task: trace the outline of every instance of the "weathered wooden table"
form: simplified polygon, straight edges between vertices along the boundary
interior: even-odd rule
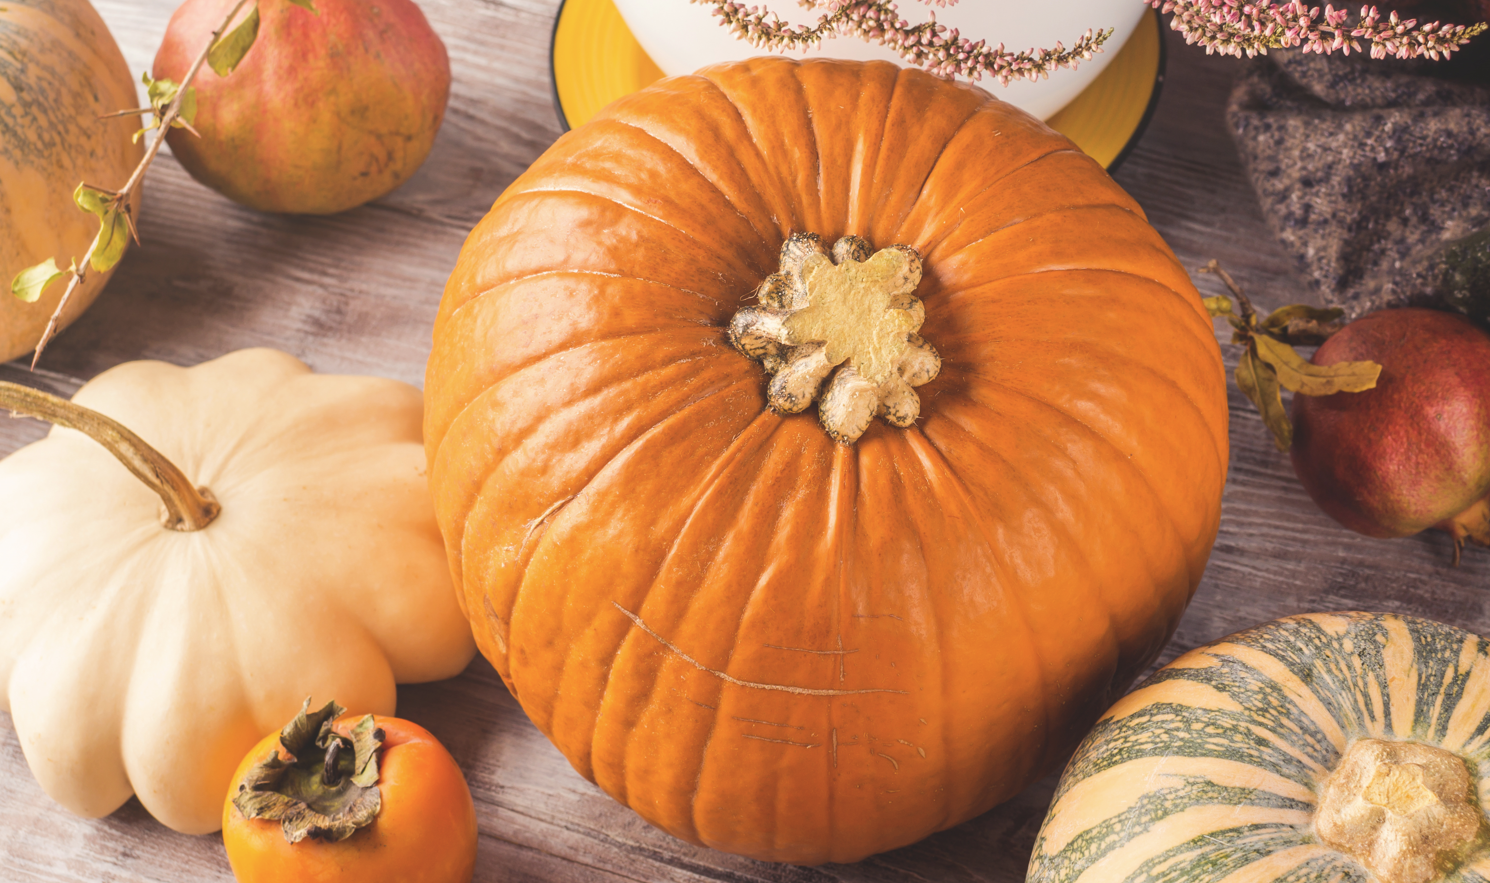
[[[449,114],[430,159],[410,183],[375,204],[327,219],[266,216],[239,207],[197,185],[166,155],[149,173],[142,225],[144,246],[131,251],[100,302],[53,345],[36,375],[16,363],[0,365],[0,376],[70,394],[83,381],[120,362],[146,357],[190,365],[248,345],[287,349],[321,371],[368,373],[420,383],[441,288],[466,234],[505,186],[558,136],[546,56],[557,0],[420,0],[450,50],[455,79]],[[487,663],[479,659],[458,679],[399,690],[400,714],[428,726],[450,748],[469,778],[480,818],[479,881],[800,881],[1019,881],[1054,785],[1054,776],[986,815],[915,845],[853,865],[806,868],[763,864],[690,846],[650,827],[578,776],[524,716]],[[1442,533],[1399,541],[1371,541],[1340,529],[1311,504],[1244,399],[1232,389],[1232,457],[1219,539],[1204,580],[1164,659],[1263,620],[1305,611],[1365,609],[1413,613],[1490,634],[1490,553],[1472,549],[1459,569],[1450,568],[1450,543]],[[1137,198],[1187,267],[1218,257],[1264,308],[1310,299],[1307,290],[1269,233],[1242,174],[1221,111],[1237,61],[1208,57],[1170,35],[1169,79],[1152,126],[1115,178]],[[181,836],[157,824],[133,801],[107,819],[75,819],[43,795],[27,768],[7,715],[0,714],[0,881],[204,881],[232,879],[219,836]],[[95,0],[135,71],[148,69],[176,0]],[[0,419],[0,455],[44,435],[42,424]],[[1214,277],[1196,277],[1205,294],[1222,293]]]

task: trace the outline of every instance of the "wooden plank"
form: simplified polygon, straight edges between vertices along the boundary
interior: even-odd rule
[[[244,346],[271,345],[297,354],[319,370],[370,373],[420,383],[436,304],[463,238],[499,193],[560,132],[551,104],[546,53],[556,0],[422,0],[421,4],[450,49],[455,77],[449,115],[428,164],[403,188],[370,206],[329,218],[270,217],[239,208],[194,183],[167,155],[150,172],[142,227],[146,245],[131,252],[101,300],[53,346],[36,376],[17,363],[0,366],[0,376],[67,393],[109,366],[143,357],[188,365]],[[909,847],[851,865],[804,868],[764,864],[684,844],[651,827],[580,778],[531,724],[483,660],[455,680],[400,688],[400,713],[427,726],[451,748],[471,783],[481,825],[478,881],[716,881],[776,883],[889,883],[895,881],[1019,881],[1055,783],[1051,776],[991,813]],[[1294,612],[1362,607],[1418,614],[1490,633],[1490,553],[1470,551],[1462,568],[1449,568],[1449,542],[1441,535],[1386,542],[1357,537],[1334,524],[1312,505],[1245,400],[1232,390],[1231,464],[1220,536],[1208,571],[1163,660],[1246,626]],[[1116,177],[1137,198],[1188,268],[1218,257],[1264,308],[1309,299],[1307,288],[1273,238],[1252,197],[1221,115],[1236,61],[1206,56],[1170,34],[1170,78],[1149,133]],[[134,802],[104,820],[77,820],[49,801],[30,776],[8,716],[0,715],[0,877],[8,881],[230,881],[219,836],[189,837],[163,829]],[[147,68],[175,0],[101,0],[99,5],[135,70]],[[32,421],[0,419],[0,455],[44,434]],[[1204,293],[1222,293],[1216,279],[1196,277]]]

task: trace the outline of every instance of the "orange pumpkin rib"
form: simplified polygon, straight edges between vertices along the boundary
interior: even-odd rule
[[[764,468],[759,463],[779,455],[779,449],[770,444],[786,422],[774,417],[771,426],[746,457],[739,456],[739,445],[733,445],[720,463],[670,547],[656,577],[648,583],[638,611],[679,637],[697,628],[696,622],[715,620],[714,612],[728,607],[742,610],[734,619],[736,636],[767,580],[764,575],[753,580],[745,591],[709,594],[708,587],[715,584],[736,585],[725,572],[720,580],[709,576],[731,550],[721,545],[703,566],[703,573],[694,581],[702,590],[676,600],[659,585],[679,570],[679,559],[688,557],[695,545],[693,538],[702,531],[706,550],[711,536],[765,538],[774,546],[784,545],[776,537],[791,533],[775,528],[785,513],[756,501],[771,495],[753,475]],[[678,791],[672,812],[678,821],[686,821],[698,838],[694,801],[701,771],[725,711],[719,696],[712,696],[715,708],[701,747],[696,753],[675,745],[663,746],[683,755],[676,763],[684,764],[675,778],[695,785],[690,791]],[[620,728],[609,735],[618,740],[620,755],[613,760],[619,777],[649,786],[654,778],[646,762],[649,745],[642,744],[649,734],[646,728]],[[732,654],[714,676],[723,682],[759,689],[784,691],[789,685],[761,684],[745,680],[725,681],[739,660]],[[656,714],[653,698],[663,679],[654,675],[640,691],[644,717]],[[629,649],[641,653],[658,651],[638,634],[628,635]],[[740,531],[739,526],[752,524],[757,510],[764,508],[761,515],[771,523],[770,530]],[[737,509],[731,506],[733,496],[725,488],[726,479],[738,483],[743,477],[746,486],[737,492],[743,499]],[[788,554],[745,554],[747,559],[776,561],[779,567],[793,560]],[[656,609],[659,603],[681,601],[681,610],[669,615]],[[723,516],[729,524],[711,532],[708,522]],[[686,651],[672,643],[667,645],[674,655],[683,659]],[[710,668],[706,662],[692,661],[700,672]],[[667,639],[659,634],[648,635],[659,643]],[[625,650],[618,648],[617,663]],[[596,741],[603,734],[597,728]]]
[[[507,402],[506,395],[515,389],[529,400],[542,395],[536,391],[561,383],[565,375],[533,368],[513,375],[482,392],[453,425],[437,452],[430,473],[445,482],[447,475],[460,481],[456,487],[445,486],[442,495],[441,527],[453,552],[463,547],[482,499],[488,488],[512,467],[513,458],[528,464],[524,473],[564,482],[550,495],[530,494],[510,501],[512,512],[492,522],[507,527],[503,532],[511,538],[556,501],[579,493],[586,484],[582,476],[595,474],[635,437],[652,430],[657,422],[648,415],[676,416],[673,410],[741,386],[730,365],[724,364],[710,376],[683,362],[663,361],[654,368],[627,377],[628,359],[611,356],[618,344],[592,346],[597,375],[582,397],[554,408],[524,408],[521,401]],[[612,439],[586,457],[586,465],[569,474],[552,468],[585,444],[587,436],[567,431],[571,421],[583,422],[584,416],[594,412],[599,396],[611,401],[621,391],[641,407],[605,430]],[[658,374],[675,377],[662,395],[648,393]],[[760,402],[760,393],[753,390],[752,402]],[[457,557],[462,563],[469,560],[462,551]]]
[[[1218,371],[1222,370],[1219,354],[1211,349],[1215,334],[1206,326],[1192,320],[1193,307],[1188,296],[1156,280],[1121,269],[1098,267],[1090,268],[1048,268],[1016,273],[989,280],[974,280],[970,285],[939,287],[925,294],[930,305],[923,332],[941,342],[940,350],[956,349],[956,341],[972,334],[1000,338],[1020,333],[1021,325],[1003,316],[988,316],[985,323],[972,323],[968,332],[958,337],[952,329],[944,328],[953,317],[962,319],[967,312],[1023,310],[1029,314],[1048,313],[1049,291],[1058,289],[1060,297],[1084,302],[1071,315],[1059,317],[1061,333],[1049,335],[1051,340],[1065,340],[1068,327],[1077,327],[1080,323],[1095,324],[1093,316],[1102,315],[1102,322],[1112,322],[1114,317],[1127,317],[1148,334],[1158,314],[1173,319],[1174,330],[1164,338],[1165,348],[1147,356],[1156,359],[1176,343],[1184,353],[1203,356]],[[1197,366],[1192,364],[1178,374],[1194,378]],[[1195,381],[1191,395],[1204,385]],[[1103,334],[1096,339],[1110,339],[1117,335]],[[1184,336],[1177,343],[1176,334]]]
[[[646,451],[687,432],[694,416],[685,412],[662,421],[613,458],[588,483],[586,491],[551,528],[529,562],[512,607],[514,623],[524,614],[524,605],[544,603],[568,606],[569,589],[537,600],[528,590],[533,581],[550,570],[565,573],[583,572],[594,549],[606,543],[606,526],[617,523],[617,510],[647,511],[654,528],[639,543],[632,543],[626,567],[608,569],[603,579],[615,588],[603,598],[590,599],[582,622],[594,624],[603,616],[614,634],[591,654],[577,654],[615,664],[615,652],[629,636],[633,626],[612,604],[653,620],[659,632],[676,638],[672,621],[656,622],[655,601],[649,594],[666,562],[669,550],[699,505],[687,502],[694,497],[678,495],[665,476],[657,475]],[[747,432],[710,431],[708,442],[688,451],[688,459],[697,463],[692,488],[708,488],[729,472],[716,449],[738,453],[746,446],[759,446],[776,428],[752,415]],[[540,709],[534,721],[563,745],[567,737],[550,718],[575,701],[562,678],[551,681],[544,677],[539,683],[559,683],[559,688],[527,700]],[[580,551],[560,555],[557,549],[573,534],[587,538]],[[562,576],[553,584],[567,587],[585,584]],[[553,670],[562,671],[571,661],[566,657],[553,661]],[[641,473],[623,483],[617,476]],[[594,778],[587,764],[581,771]]]
[[[774,258],[775,251],[770,243],[781,237],[773,224],[763,229],[759,224],[762,212],[760,208],[741,205],[735,201],[744,195],[737,184],[732,187],[710,174],[713,169],[700,164],[696,158],[685,155],[676,144],[663,139],[634,120],[615,119],[606,121],[612,125],[633,130],[650,146],[654,145],[662,151],[687,166],[689,170],[707,182],[737,216],[749,226],[756,239],[756,244],[763,246],[764,252]],[[653,156],[658,154],[649,149],[644,151],[646,155]],[[743,170],[736,164],[736,171],[743,175]],[[762,267],[769,267],[769,259]]]
[[[970,568],[965,563],[949,576],[934,573],[931,562],[946,556],[950,531],[934,531],[935,543],[927,544],[928,524],[935,521],[965,521],[975,526],[968,539],[975,543],[974,559],[984,563],[981,573],[985,608],[1005,608],[1004,621],[1016,626],[1014,633],[1001,636],[1021,640],[1025,650],[1006,654],[1011,657],[1031,660],[1027,667],[1034,680],[1027,681],[1026,692],[1036,696],[1048,694],[1053,680],[1040,653],[1022,590],[1028,588],[1026,582],[1008,568],[986,529],[982,515],[989,507],[975,506],[965,480],[937,453],[938,467],[919,446],[935,447],[922,434],[912,431],[899,438],[887,437],[884,444],[902,450],[896,458],[897,474],[904,474],[903,460],[909,459],[920,466],[927,492],[902,494],[906,505],[901,519],[885,519],[891,528],[907,522],[914,532],[927,575],[928,622],[935,626],[937,636],[928,655],[936,660],[941,672],[941,703],[946,712],[956,717],[970,698],[965,689],[951,696],[960,679],[947,674],[947,650],[954,650],[957,642],[941,637],[952,629],[941,622],[943,614],[936,602],[929,590],[933,586],[952,586],[966,581]],[[947,793],[939,821],[930,830],[939,830],[954,819],[979,810],[992,801],[978,790],[983,776],[975,774],[946,780]],[[950,727],[942,727],[946,766],[986,771],[988,760],[954,756],[955,746],[946,740]],[[1040,761],[1033,745],[1020,743],[1010,755],[1000,754],[1000,762],[1015,768]],[[998,457],[1006,473],[1027,488],[1029,483],[1018,481],[1018,471],[1008,459]],[[951,498],[940,495],[935,484],[951,491]],[[926,548],[936,548],[938,555],[927,556]],[[918,500],[928,501],[920,508],[911,505]],[[953,621],[967,612],[959,607]],[[1051,722],[1048,709],[1045,713],[1047,730]],[[987,689],[975,677],[974,685]]]
[[[816,192],[800,195],[817,206],[817,214],[832,231],[853,232],[857,230],[851,207],[863,204],[869,182],[860,175],[823,174],[822,170],[869,167],[878,156],[889,111],[898,83],[898,70],[881,68],[871,69],[840,65],[819,65],[806,72],[800,67],[792,71],[806,102],[811,107],[812,149],[816,155],[819,172]],[[825,229],[817,233],[834,235]],[[872,149],[873,157],[866,155]]]
[[[748,131],[745,120],[724,91],[703,76],[666,78],[655,85],[659,93],[673,95],[671,106],[653,108],[654,102],[634,95],[619,100],[600,112],[598,118],[615,118],[638,127],[686,161],[714,185],[759,230],[767,230],[778,239],[784,239],[791,229],[781,221],[794,216],[783,194],[761,185],[774,179],[765,158]],[[701,153],[697,148],[700,143],[723,144],[727,148]]]
[[[528,357],[512,366],[496,366],[482,377],[466,386],[485,392],[513,375],[538,369],[546,362],[556,360],[563,362],[565,358],[595,346],[640,343],[658,344],[670,341],[681,329],[668,329],[658,330],[652,329],[631,331],[618,330],[614,333],[571,342],[544,351],[537,355],[523,354]],[[460,418],[476,399],[459,403],[459,409],[446,422],[452,423]]]
[[[987,503],[993,477],[985,470],[978,474],[960,465],[975,450],[980,460],[991,456],[1005,463],[1012,476],[1027,476],[1032,470],[1026,465],[1022,466],[991,443],[997,438],[996,427],[1003,425],[1027,427],[1035,424],[1037,415],[1028,414],[1029,404],[1042,409],[1049,406],[1022,398],[1028,405],[1021,408],[997,408],[971,400],[959,410],[949,406],[938,412],[938,421],[928,421],[922,432],[948,462],[969,493],[975,493],[982,503],[976,511],[1021,511],[1019,506],[998,506]],[[1188,572],[1193,571],[1189,557],[1193,553],[1185,536],[1172,528],[1174,555],[1164,555],[1164,544],[1145,543],[1138,527],[1152,522],[1139,516],[1148,507],[1161,516],[1167,516],[1162,499],[1149,476],[1131,466],[1117,466],[1126,479],[1094,488],[1079,483],[1090,474],[1101,474],[1101,469],[1037,470],[1043,482],[1058,482],[1063,474],[1078,484],[1060,492],[1062,499],[1083,499],[1087,506],[1082,523],[1126,528],[1125,533],[1139,540],[1137,544],[1117,543],[1102,557],[1109,558],[1131,545],[1149,548],[1139,561],[1145,564],[1171,557]],[[1058,442],[1043,431],[1034,436],[1050,451],[1060,452],[1060,460],[1078,465],[1071,457],[1069,442]],[[1113,599],[1108,596],[1111,580],[1092,582],[1093,596],[1111,611]],[[1076,437],[1096,442],[1085,425],[1072,421],[1067,430]],[[1164,581],[1156,566],[1144,566],[1143,573],[1153,585],[1162,585]],[[1085,536],[1075,538],[1075,546],[1091,554],[1101,548]],[[985,524],[982,533],[991,548],[1001,548]],[[1114,450],[1107,458],[1113,464],[1125,464],[1127,459]],[[1114,618],[1114,629],[1123,636],[1135,632],[1131,622],[1118,629]],[[947,420],[961,437],[947,438],[948,427],[940,421]]]
[[[946,288],[948,279],[971,278],[984,282],[1051,269],[1098,269],[1121,270],[1153,281],[1189,301],[1188,291],[1193,291],[1187,275],[1151,228],[1131,212],[1118,206],[1099,205],[1069,209],[1029,218],[1020,224],[985,233],[964,241],[948,238],[937,251],[925,257],[933,279]],[[1199,319],[1205,310],[1197,297],[1193,303]],[[1102,236],[1091,235],[1100,229]]]
[[[947,238],[959,234],[965,225],[977,223],[989,235],[1005,232],[1028,220],[1081,208],[1114,207],[1129,211],[1146,224],[1142,210],[1126,204],[1126,194],[1083,154],[1071,147],[1063,147],[1038,155],[1011,169],[1002,177],[952,210],[944,206],[932,213],[929,219],[919,220],[920,204],[907,221],[900,239],[914,244],[930,260]],[[1065,179],[1052,184],[1048,178],[1058,174]],[[1122,193],[1123,201],[1115,197]]]
[[[590,137],[559,159],[547,160],[548,169],[535,166],[534,179],[513,192],[514,196],[573,189],[628,207],[673,226],[698,241],[712,246],[726,263],[735,259],[736,252],[772,256],[775,250],[751,222],[706,176],[677,153],[638,127],[601,119],[589,130]],[[682,225],[690,222],[709,229],[688,231]],[[647,156],[651,162],[637,163],[634,157]]]
[[[1045,334],[1025,334],[1019,323],[1005,323],[984,343],[990,353],[965,353],[971,345],[969,338],[936,329],[947,362],[971,376],[1010,387],[1010,374],[993,374],[1006,360],[1006,346],[1020,340],[1031,354],[1058,351],[1060,359],[1065,360],[1075,352],[1066,346],[1075,342],[1103,350],[1103,359],[1124,362],[1147,375],[1162,375],[1162,387],[1175,390],[1185,408],[1194,413],[1210,440],[1217,471],[1226,474],[1226,440],[1216,425],[1222,405],[1213,400],[1209,412],[1198,404],[1206,399],[1202,376],[1223,377],[1219,351],[1213,349],[1214,339],[1187,321],[1164,326],[1166,333],[1154,339],[1155,317],[1182,306],[1170,302],[1142,315],[1113,304],[1111,289],[1101,289],[1082,277],[1114,274],[1132,279],[1126,272],[1107,270],[1060,270],[1011,275],[988,285],[989,289],[1000,289],[1004,300],[995,306],[987,297],[959,307],[958,314],[976,314],[986,310],[1014,311],[1022,306],[1039,317],[1042,299],[1044,275],[1055,273],[1065,277],[1061,295],[1092,299],[1105,319],[1094,323],[1094,310],[1065,314],[1058,320],[1045,316],[1053,324]],[[1151,404],[1152,417],[1123,422],[1133,434],[1166,421],[1170,410]],[[1196,347],[1180,347],[1174,337],[1177,325],[1187,329]],[[982,289],[968,289],[948,297],[960,299]],[[1031,293],[1017,300],[1018,287],[1029,285]],[[1139,450],[1138,441],[1118,446],[1127,451]],[[1153,290],[1152,280],[1142,276],[1146,289]],[[1159,442],[1169,438],[1167,433],[1160,433]],[[1192,378],[1192,383],[1182,383],[1182,378]],[[1091,366],[1100,370],[1101,362]]]
[[[1148,319],[1128,313],[1130,322],[1119,322],[1116,317],[1084,327],[1079,320],[1047,329],[1011,323],[1010,328],[982,341],[976,349],[990,351],[976,355],[966,352],[981,335],[975,332],[962,337],[948,333],[940,335],[945,366],[999,388],[1027,392],[1039,399],[1031,384],[1015,382],[1025,373],[1003,369],[1011,351],[1030,355],[1059,349],[1058,361],[1077,375],[1092,377],[1081,386],[1091,390],[1101,372],[1109,371],[1113,363],[1131,366],[1120,375],[1129,382],[1140,377],[1151,381],[1155,388],[1172,390],[1172,395],[1141,402],[1145,415],[1132,419],[1111,418],[1107,432],[1096,429],[1106,442],[1129,456],[1150,446],[1153,435],[1145,430],[1172,418],[1176,406],[1194,417],[1196,424],[1209,426],[1213,421],[1199,403],[1202,391],[1197,384],[1185,384],[1175,377],[1176,373],[1202,374],[1214,370],[1197,348],[1190,360],[1179,347],[1161,349],[1163,342],[1146,341]],[[1224,451],[1213,434],[1211,440],[1217,468],[1225,470]],[[1137,352],[1148,343],[1160,343],[1151,351],[1169,356],[1163,359]],[[1040,314],[1038,306],[1026,313],[1028,323],[1033,323]],[[1120,427],[1128,429],[1121,442],[1111,434]],[[1152,454],[1157,462],[1170,463],[1164,455]],[[1168,446],[1167,436],[1158,435],[1158,444]],[[1077,356],[1086,356],[1085,363],[1077,365]],[[1109,407],[1118,404],[1107,397]]]
[[[1148,470],[1135,463],[1125,449],[1087,422],[1063,407],[1056,405],[1033,392],[1002,384],[996,384],[1003,394],[1025,400],[1039,409],[1065,423],[1079,434],[1091,439],[1094,443],[1092,450],[1105,450],[1109,452],[1105,466],[1135,476],[1151,496],[1167,527],[1173,530],[1178,547],[1184,551],[1185,566],[1192,582],[1198,581],[1199,573],[1195,572],[1191,558],[1193,541],[1178,531],[1177,525],[1189,521],[1177,516],[1172,507],[1172,501]],[[1035,424],[1033,420],[1022,425],[1036,437],[1046,440],[1054,449],[1065,450],[1063,446],[1057,445],[1041,432],[1029,428]],[[1131,507],[1135,504],[1131,488],[1118,497]],[[1174,457],[1154,457],[1159,462],[1174,462]],[[979,404],[995,412],[1010,410],[991,408],[986,401]],[[1124,522],[1124,527],[1131,527],[1133,522]]]
[[[502,201],[484,226],[473,233],[465,250],[480,252],[484,257],[459,260],[449,283],[437,332],[446,316],[475,295],[508,281],[552,270],[595,270],[651,280],[682,290],[706,290],[713,287],[730,293],[726,300],[733,301],[759,283],[755,270],[746,262],[736,261],[733,266],[715,266],[706,261],[711,252],[675,228],[626,210],[617,204],[586,199],[578,194],[523,193]]]
[[[805,94],[800,82],[793,72],[777,66],[746,62],[749,72],[727,65],[706,68],[699,73],[721,89],[744,123],[747,137],[755,143],[765,162],[766,169],[782,192],[790,214],[777,222],[787,221],[789,231],[813,231],[826,236],[832,228],[815,208],[817,183],[822,179],[821,159],[812,125],[812,110],[806,105]],[[756,85],[765,85],[768,92],[758,91]]]
[[[877,246],[892,244],[926,187],[953,138],[977,117],[977,110],[989,100],[988,95],[976,87],[958,86],[955,91],[941,88],[942,81],[930,82],[902,68],[889,108],[869,192],[874,200],[868,211],[866,237]]]

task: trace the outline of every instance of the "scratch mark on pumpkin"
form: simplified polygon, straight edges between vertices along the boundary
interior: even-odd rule
[[[846,653],[843,649],[843,644],[841,634],[837,637],[837,643],[840,653],[839,657],[840,679],[840,683],[846,683],[846,664],[845,659]]]
[[[745,738],[774,743],[791,745],[799,747],[810,748],[819,747],[814,743],[804,743],[787,740],[776,739],[749,734],[740,734]]]
[[[833,728],[831,731],[831,746],[833,766],[836,769],[838,765],[838,750],[837,729]]]
[[[694,700],[693,701],[690,697],[689,701],[696,705],[711,710],[717,710],[716,706],[709,705],[705,703]]]
[[[806,727],[783,723],[779,723],[753,719],[749,719],[736,716],[732,718],[737,721],[779,727],[802,730]]]
[[[499,652],[505,655],[509,652],[505,636],[506,625],[500,617],[494,607],[489,596],[483,595],[483,604],[485,614],[492,626],[491,633],[498,647]]]
[[[871,688],[854,690],[810,688],[791,685],[770,684],[746,681],[707,667],[649,627],[639,616],[613,601],[613,606],[630,620],[635,626],[679,657],[701,671],[714,676],[727,683],[743,687],[811,696],[839,696],[884,693],[905,695],[907,691],[884,688]]]
[[[520,548],[523,552],[529,548],[530,542],[535,539],[535,530],[537,533],[537,539],[541,539],[542,535],[546,532],[549,519],[560,509],[576,498],[574,494],[554,503],[537,518],[530,522]]]
[[[860,652],[857,648],[848,650],[842,649],[841,637],[839,640],[839,649],[835,650],[821,650],[802,648],[785,647],[785,646],[767,644],[763,645],[766,648],[823,655],[845,655]]]
[[[894,758],[887,754],[881,753],[877,753],[877,756],[883,757],[891,762],[895,770],[898,772],[899,767],[898,763]]]
[[[902,617],[892,614],[852,614],[852,618],[865,618],[869,619],[880,618],[888,618],[900,621],[904,621]]]

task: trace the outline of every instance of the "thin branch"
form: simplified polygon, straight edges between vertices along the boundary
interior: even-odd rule
[[[164,144],[166,135],[179,116],[191,82],[207,59],[210,51],[243,8],[254,0],[237,0],[217,28],[213,30],[209,39],[184,76],[176,94],[160,119],[156,137],[151,141],[144,156],[124,186],[117,191],[93,188],[113,195],[113,207],[124,214],[137,243],[138,238],[129,204],[145,174]],[[92,258],[101,238],[96,236],[83,258],[76,264],[71,278],[36,347],[31,366],[34,371],[50,339],[55,335],[63,313],[73,294],[85,280],[90,270]],[[132,115],[132,110],[118,115]]]
[[[1199,268],[1199,272],[1217,275],[1235,297],[1242,310],[1241,317],[1249,328],[1252,324],[1252,317],[1256,315],[1256,311],[1249,299],[1228,272],[1222,268],[1217,260],[1212,259],[1206,266]]]

